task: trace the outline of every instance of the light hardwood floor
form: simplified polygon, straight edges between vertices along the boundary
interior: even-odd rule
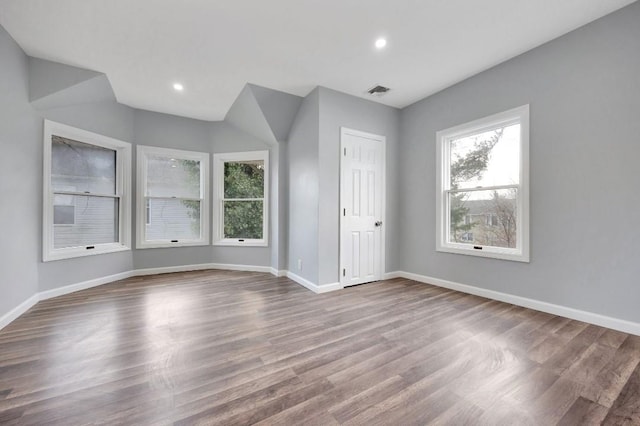
[[[434,424],[541,425],[640,424],[640,337],[461,293],[401,279],[378,282],[318,296],[286,279],[258,273],[202,271],[133,278],[41,302],[0,332],[0,423],[34,425],[114,424],[329,425],[344,424],[391,425]]]

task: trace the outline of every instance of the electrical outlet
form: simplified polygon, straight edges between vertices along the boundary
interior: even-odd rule
[[[298,259],[297,262],[297,267],[298,271],[301,271],[302,269],[302,259]]]

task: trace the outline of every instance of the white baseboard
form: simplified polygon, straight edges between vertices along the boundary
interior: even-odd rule
[[[319,293],[323,293],[330,292],[343,289],[344,288],[342,284],[338,282],[334,283],[333,283],[318,285],[317,287],[319,291],[317,292]]]
[[[35,294],[7,313],[0,318],[0,330],[5,327],[17,318],[23,314],[36,304],[39,300],[38,294]]]
[[[183,265],[177,266],[153,268],[139,269],[132,271],[134,276],[152,275],[166,273],[184,272],[213,269],[237,271],[272,273],[272,268],[266,266],[246,265],[230,264],[208,263],[206,264]]]
[[[271,267],[267,266],[247,265],[233,264],[225,264],[211,263],[209,269],[214,269],[236,271],[253,272],[268,273],[272,273]]]
[[[399,277],[458,291],[512,304],[592,324],[640,336],[640,323],[633,322],[590,312],[514,295],[486,289],[432,277],[401,271],[384,274],[394,278]]]
[[[290,279],[312,291],[315,293],[319,293],[317,285],[293,273],[289,271],[286,272],[286,277]]]
[[[323,293],[343,289],[342,285],[338,283],[319,285],[313,283],[289,271],[263,266],[209,263],[204,264],[142,269],[120,273],[37,293],[4,315],[0,319],[0,330],[31,308],[40,300],[44,300],[135,276],[139,276],[166,273],[214,269],[268,273],[280,277],[285,276],[315,293]],[[504,302],[597,325],[640,336],[640,323],[633,322],[532,299],[432,277],[401,271],[392,271],[384,274],[384,279],[403,278]]]
[[[338,290],[343,288],[340,283],[334,283],[322,285],[318,285],[287,270],[286,276],[290,279],[312,291],[318,294]]]
[[[240,271],[255,272],[272,273],[272,268],[264,266],[209,263],[205,264],[187,265],[168,267],[140,269],[131,271],[127,271],[107,276],[81,282],[37,293],[24,302],[7,313],[0,318],[0,330],[24,313],[38,302],[52,298],[95,287],[131,277],[167,273],[214,269]],[[279,273],[285,275],[287,271],[276,271]]]
[[[94,279],[54,289],[37,293],[38,300],[45,300],[82,290],[91,288],[123,279],[129,278],[135,275],[131,270],[124,272]]]
[[[402,277],[400,271],[396,271],[392,272],[388,272],[383,274],[383,278],[384,280],[388,280]]]
[[[275,268],[271,267],[270,269],[270,273],[275,276],[278,277],[286,277],[288,271],[286,270],[278,270]]]

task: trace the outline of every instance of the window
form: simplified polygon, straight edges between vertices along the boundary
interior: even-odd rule
[[[137,146],[137,248],[168,247],[209,244],[209,191],[208,187],[209,177],[209,153],[204,153],[144,146]]]
[[[53,225],[75,225],[75,210],[74,197],[71,195],[54,195],[53,216]],[[65,191],[75,192],[76,188],[72,186],[61,186],[57,189]]]
[[[45,121],[44,132],[43,191],[43,260],[47,261],[126,250],[130,250],[130,194],[131,144],[50,121]]]
[[[54,225],[75,225],[75,205],[54,205]]]
[[[242,153],[214,154],[215,177],[214,182],[214,204],[217,214],[214,235],[216,245],[243,245],[268,246],[268,150]]]
[[[437,250],[447,252],[529,262],[528,159],[529,109],[527,105],[445,130],[437,133]]]

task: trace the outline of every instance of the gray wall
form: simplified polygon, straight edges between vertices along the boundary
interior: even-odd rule
[[[288,178],[289,185],[288,204],[288,270],[313,283],[318,284],[318,231],[319,183],[318,152],[319,130],[319,89],[315,89],[303,101],[289,133],[288,150],[287,154],[289,163]],[[302,260],[302,270],[298,269],[298,259]]]
[[[340,128],[345,127],[370,133],[386,136],[386,162],[387,166],[386,181],[387,190],[386,219],[383,225],[386,233],[386,264],[383,271],[394,271],[398,269],[399,233],[397,216],[398,194],[398,174],[397,165],[399,138],[399,110],[376,103],[358,98],[325,88],[319,88],[319,172],[319,278],[317,283],[321,285],[339,282],[340,158]]]
[[[41,144],[42,124],[33,111],[28,101],[28,58],[6,32],[0,26],[0,128],[0,145],[3,151],[0,160],[0,231],[0,311],[1,317],[36,293],[38,286],[38,272],[36,266],[40,257],[40,201],[41,173],[36,173],[41,167]]]
[[[272,217],[272,223],[277,220],[277,225],[272,226],[273,230],[273,234],[272,241],[278,241],[272,246],[271,261],[271,266],[278,271],[286,270],[288,265],[288,235],[289,231],[288,227],[289,187],[289,175],[288,170],[289,166],[288,153],[288,142],[279,142],[277,149],[278,159],[278,168],[273,170],[273,175],[277,174],[278,181],[276,185],[277,199],[272,197],[272,205],[277,202],[277,219],[275,213]]]
[[[640,208],[638,161],[640,155],[640,3],[636,3],[406,108],[402,113],[400,168],[400,184],[404,191],[398,209],[403,243],[399,267],[403,270],[634,321],[640,321],[639,263],[635,251],[640,234],[637,226]],[[531,106],[530,162],[531,172],[531,260],[530,264],[435,252],[435,205],[436,131],[527,103]]]

